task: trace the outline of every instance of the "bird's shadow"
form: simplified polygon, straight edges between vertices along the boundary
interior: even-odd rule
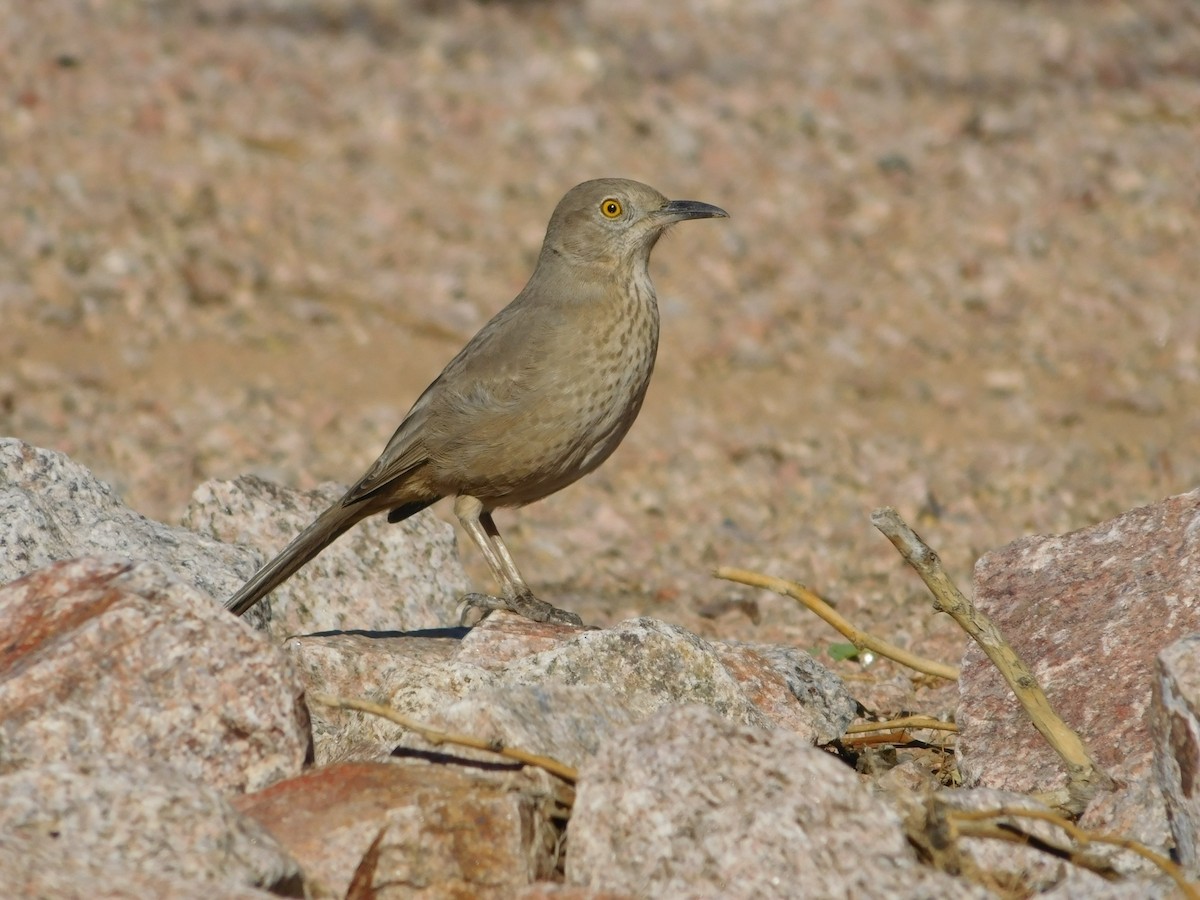
[[[413,631],[369,631],[357,628],[340,631],[312,631],[305,635],[293,635],[297,637],[336,637],[340,635],[353,635],[357,637],[449,637],[456,641],[460,641],[469,634],[470,628],[466,625],[456,625],[455,628],[426,628]]]

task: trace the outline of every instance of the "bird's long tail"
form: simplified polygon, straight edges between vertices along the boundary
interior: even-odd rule
[[[225,605],[234,615],[241,616],[280,585],[358,522],[375,511],[369,504],[344,505],[340,500],[325,511],[273,559],[259,570]]]

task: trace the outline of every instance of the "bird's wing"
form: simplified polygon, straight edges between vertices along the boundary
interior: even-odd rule
[[[478,418],[483,409],[500,416],[521,400],[522,388],[539,369],[543,354],[536,337],[542,330],[525,326],[539,313],[527,305],[515,301],[495,315],[447,365],[443,371],[419,397],[378,458],[346,495],[343,502],[350,504],[378,494],[400,481],[429,460],[428,437],[432,434],[442,439],[439,443],[452,443],[454,437],[467,438],[472,428],[485,424]]]
[[[360,479],[349,489],[342,502],[347,505],[359,502],[388,489],[424,463],[428,458],[418,437],[420,426],[411,414],[401,424],[380,456]]]

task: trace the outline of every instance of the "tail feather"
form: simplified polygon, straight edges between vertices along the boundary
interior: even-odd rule
[[[368,505],[344,506],[340,501],[325,511],[273,559],[259,570],[224,606],[235,615],[241,616],[295,573],[343,534],[373,511]]]

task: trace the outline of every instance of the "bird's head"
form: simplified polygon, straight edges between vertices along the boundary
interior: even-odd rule
[[[584,182],[571,189],[558,204],[548,225],[542,256],[560,257],[562,261],[576,265],[620,266],[634,264],[644,265],[657,240],[670,225],[690,219],[724,217],[728,215],[724,210],[703,202],[687,200],[670,200],[652,187],[628,179],[606,178]]]

